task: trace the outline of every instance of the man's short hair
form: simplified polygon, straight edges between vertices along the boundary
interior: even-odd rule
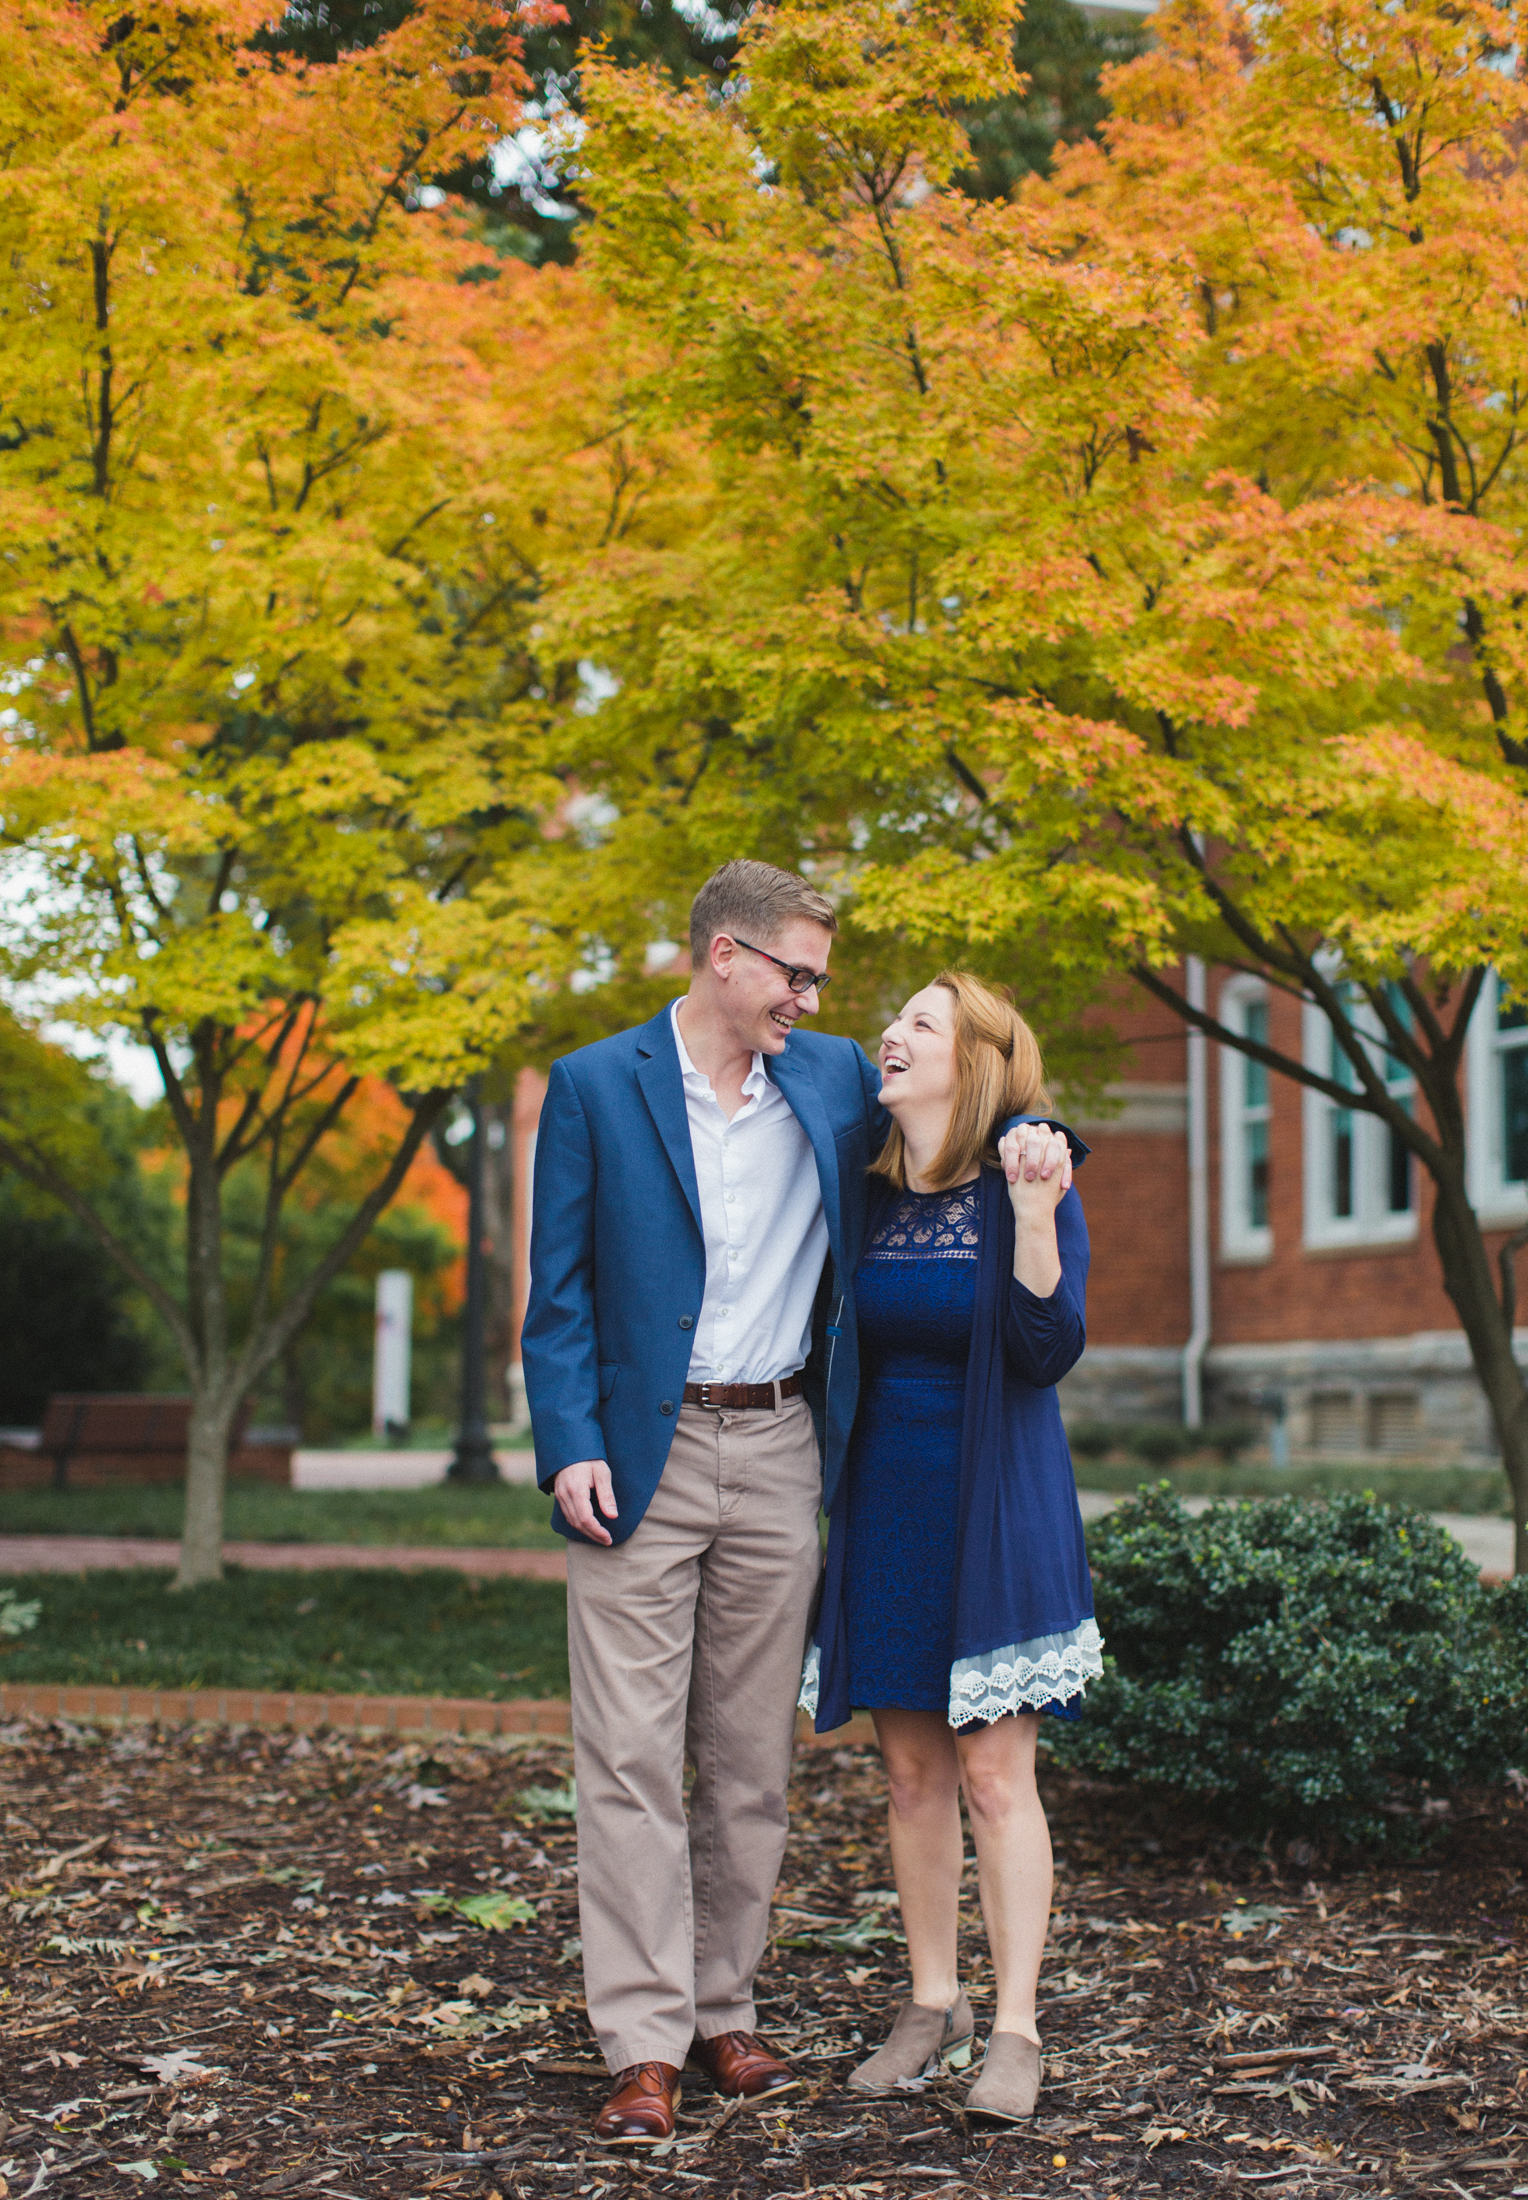
[[[830,900],[801,877],[754,859],[736,859],[720,867],[704,884],[692,903],[689,930],[692,958],[697,968],[708,959],[711,941],[720,933],[745,937],[761,947],[775,942],[784,928],[795,919],[806,919],[836,936],[839,924]]]

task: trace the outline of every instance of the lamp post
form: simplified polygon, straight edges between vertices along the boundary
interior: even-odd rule
[[[447,1470],[447,1479],[476,1484],[500,1481],[501,1475],[492,1450],[486,1418],[486,1268],[483,1245],[485,1221],[485,1121],[479,1080],[473,1078],[466,1091],[473,1121],[468,1156],[469,1212],[465,1302],[463,1311],[461,1415],[453,1460]]]

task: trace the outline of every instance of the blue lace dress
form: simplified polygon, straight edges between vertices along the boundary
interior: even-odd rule
[[[875,1227],[854,1279],[861,1361],[860,1401],[848,1457],[844,1587],[851,1699],[855,1705],[945,1711],[949,1702],[964,1395],[974,1309],[979,1231],[978,1181],[950,1191],[895,1194]]]

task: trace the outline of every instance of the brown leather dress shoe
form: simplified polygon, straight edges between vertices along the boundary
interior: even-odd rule
[[[594,2125],[595,2137],[606,2144],[654,2144],[673,2136],[680,2096],[678,2068],[651,2060],[622,2070],[615,2075],[614,2090]]]
[[[780,2093],[798,2086],[801,2082],[788,2066],[771,2053],[756,2035],[743,2031],[733,2031],[708,2038],[695,2038],[690,2055],[723,2094],[750,2099]]]

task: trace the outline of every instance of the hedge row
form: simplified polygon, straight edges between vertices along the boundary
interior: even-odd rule
[[[1500,1780],[1528,1762],[1528,1577],[1489,1589],[1454,1540],[1423,1515],[1357,1495],[1218,1505],[1191,1519],[1165,1483],[1125,1503],[1087,1532],[1107,1668],[1076,1725],[1048,1721],[1050,1746],[1059,1761],[1192,1799],[1241,1828],[1295,1833],[1327,1846],[1412,1843],[1456,1787]]]
[[[1094,1461],[1121,1450],[1152,1465],[1165,1466],[1190,1455],[1214,1452],[1229,1464],[1258,1441],[1260,1430],[1254,1422],[1238,1419],[1211,1421],[1192,1431],[1178,1424],[1156,1421],[1132,1423],[1076,1422],[1067,1427],[1069,1446],[1074,1457]]]

